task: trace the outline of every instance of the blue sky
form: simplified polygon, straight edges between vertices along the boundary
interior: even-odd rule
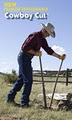
[[[47,41],[50,47],[51,46],[57,53],[61,54],[66,53],[66,58],[63,64],[62,69],[66,69],[68,68],[72,69],[72,44],[71,46],[72,35],[71,30],[72,32],[72,1],[70,0],[33,0],[25,0],[27,1],[21,0],[0,0],[0,72],[11,72],[12,69],[14,69],[18,71],[17,56],[20,50],[22,44],[28,35],[32,32],[38,31],[41,30],[41,26],[40,23],[44,23],[50,22],[55,26],[56,38],[50,38],[52,37],[47,38]],[[24,7],[22,8],[29,7],[40,8],[44,7],[48,8],[48,11],[39,12],[42,13],[48,13],[47,19],[38,19],[34,17],[32,21],[31,21],[28,19],[6,19],[5,16],[6,11],[4,11],[4,2],[15,2],[17,3],[17,7]],[[42,48],[42,60],[43,70],[58,70],[61,61],[58,59],[54,57],[47,55],[47,54]],[[38,57],[34,57],[32,61],[33,70],[34,69],[40,69],[39,64],[39,59]],[[28,12],[26,11],[22,13],[36,14],[35,13],[37,12]],[[12,13],[11,11],[10,13]],[[13,13],[15,13],[14,11]]]

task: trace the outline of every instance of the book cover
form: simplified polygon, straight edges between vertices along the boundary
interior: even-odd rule
[[[41,24],[41,23],[45,24],[48,23],[48,22],[53,24],[55,28],[56,36],[54,39],[50,37],[46,39],[50,47],[58,53],[61,54],[66,53],[67,55],[67,57],[64,63],[63,68],[63,69],[70,68],[71,68],[71,28],[72,25],[71,24],[72,17],[71,16],[71,0],[69,2],[64,0],[59,1],[55,0],[45,0],[39,1],[29,0],[25,1],[21,0],[0,0],[0,34],[1,32],[0,41],[1,41],[0,48],[0,71],[5,72],[11,72],[12,69],[14,69],[18,70],[17,60],[17,56],[21,48],[21,46],[22,44],[30,33],[38,31],[42,29]],[[58,70],[59,64],[59,60],[55,59],[54,57],[48,56],[44,51],[42,48],[42,53],[43,69],[46,70]],[[33,68],[37,70],[38,68],[39,70],[39,62],[37,57],[34,57],[33,62]],[[36,64],[37,62],[37,66]]]

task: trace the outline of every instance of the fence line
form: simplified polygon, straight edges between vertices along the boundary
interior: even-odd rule
[[[69,81],[69,78],[72,78],[72,72],[71,74],[72,70],[70,71],[67,67],[67,70],[65,71],[61,71],[61,73],[64,72],[64,75],[60,75],[59,77],[61,78],[65,78],[67,80],[63,81],[60,81],[59,79],[58,83],[66,83],[66,86],[68,86],[68,83],[72,83],[72,81]],[[49,77],[53,78],[57,76],[52,76],[48,75],[50,76],[44,75],[42,76],[45,77]],[[47,81],[43,81],[46,82],[50,83],[51,82],[52,83],[56,81],[54,79],[53,81],[51,80],[52,81],[49,80]],[[34,77],[41,77],[40,73],[40,71],[38,75],[34,75]],[[41,81],[39,80],[33,80],[34,82],[41,83]],[[54,74],[55,71],[51,71],[51,74],[53,72]],[[49,72],[50,72],[50,71],[49,70]],[[56,71],[56,72],[57,72],[58,71]]]

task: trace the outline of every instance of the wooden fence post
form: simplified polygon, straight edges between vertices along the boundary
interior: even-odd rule
[[[66,76],[66,86],[68,86],[68,75],[69,69],[67,67]]]

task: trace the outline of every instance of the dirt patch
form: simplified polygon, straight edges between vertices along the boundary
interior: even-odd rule
[[[66,100],[62,101],[53,101],[53,105],[52,103],[51,109],[49,108],[49,104],[51,104],[47,102],[47,106],[46,111],[47,109],[53,110],[59,110],[72,111],[72,101],[66,101],[68,100],[64,101]],[[33,102],[32,100],[32,104],[34,104],[35,108],[40,109],[45,109],[45,108],[42,101],[36,100],[36,98]]]

